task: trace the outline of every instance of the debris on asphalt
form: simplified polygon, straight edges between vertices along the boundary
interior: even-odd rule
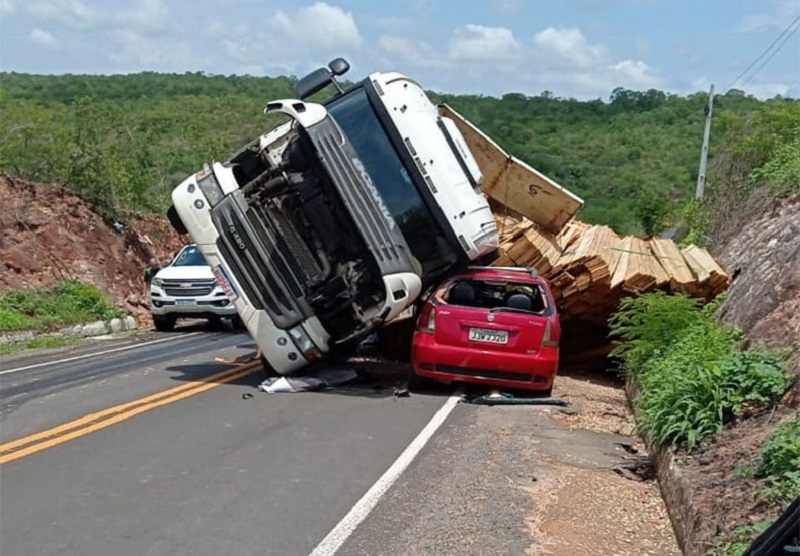
[[[410,397],[410,391],[406,388],[396,388],[394,391],[394,397]]]
[[[292,393],[314,391],[322,390],[349,382],[358,377],[354,369],[346,368],[324,367],[314,373],[305,376],[277,377],[270,377],[263,381],[259,386],[259,390],[272,394],[277,393]]]
[[[570,404],[566,399],[547,397],[515,397],[511,394],[494,392],[488,395],[468,396],[464,396],[461,400],[467,403],[482,405],[547,405],[566,406]]]
[[[247,392],[249,393],[243,393],[242,395],[242,399],[252,399],[254,396],[254,394]]]

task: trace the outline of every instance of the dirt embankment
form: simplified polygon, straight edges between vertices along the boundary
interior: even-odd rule
[[[164,219],[151,215],[132,215],[124,223],[124,229],[118,231],[94,212],[90,205],[63,187],[37,184],[0,174],[0,292],[13,288],[49,286],[66,279],[75,279],[94,284],[109,295],[121,308],[147,322],[149,315],[143,280],[143,272],[149,258],[154,255],[161,260],[168,260],[188,239],[181,238]]]
[[[734,279],[727,298],[720,311],[721,320],[741,328],[745,335],[747,347],[761,346],[789,352],[788,370],[796,377],[800,377],[800,240],[800,195],[780,200],[754,195],[745,213],[751,216],[738,226],[738,232],[717,246],[715,253],[727,266]],[[762,496],[754,496],[763,486],[746,472],[747,468],[757,461],[760,447],[777,425],[797,415],[800,405],[800,382],[794,386],[777,407],[729,425],[715,440],[705,443],[690,456],[681,456],[681,474],[689,489],[697,519],[685,548],[686,554],[703,554],[714,545],[715,539],[720,533],[731,534],[737,527],[777,517],[774,506],[767,503]]]

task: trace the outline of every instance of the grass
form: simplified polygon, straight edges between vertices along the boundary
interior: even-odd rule
[[[99,320],[107,320],[124,316],[124,312],[111,303],[97,287],[74,280],[67,280],[49,288],[8,290],[0,296],[0,332],[9,332],[25,330],[32,330],[38,332],[50,332],[67,326]]]
[[[47,335],[42,335],[25,341],[0,343],[0,356],[8,356],[25,350],[36,349],[50,349],[64,347],[76,344],[80,342],[82,338],[77,336]]]

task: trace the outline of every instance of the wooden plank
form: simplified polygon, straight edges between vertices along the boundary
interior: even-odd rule
[[[583,204],[583,200],[524,162],[507,153],[483,132],[447,105],[440,105],[439,110],[440,114],[453,120],[461,132],[483,175],[482,190],[495,201],[525,216],[545,229],[557,233],[570,221]]]
[[[653,252],[669,276],[670,286],[677,291],[688,293],[694,285],[695,279],[689,266],[681,253],[680,249],[673,241],[659,238],[654,238],[649,241],[650,247]]]

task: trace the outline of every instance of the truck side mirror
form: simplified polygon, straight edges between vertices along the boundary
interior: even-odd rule
[[[336,82],[333,76],[340,76],[347,72],[350,68],[349,63],[343,58],[336,58],[330,62],[328,68],[320,68],[310,73],[299,80],[295,85],[295,93],[298,99],[302,100],[318,92],[330,84],[333,83],[341,94],[342,90]]]
[[[329,68],[332,74],[336,76],[340,76],[347,72],[350,68],[349,62],[343,58],[336,58],[329,63]]]

